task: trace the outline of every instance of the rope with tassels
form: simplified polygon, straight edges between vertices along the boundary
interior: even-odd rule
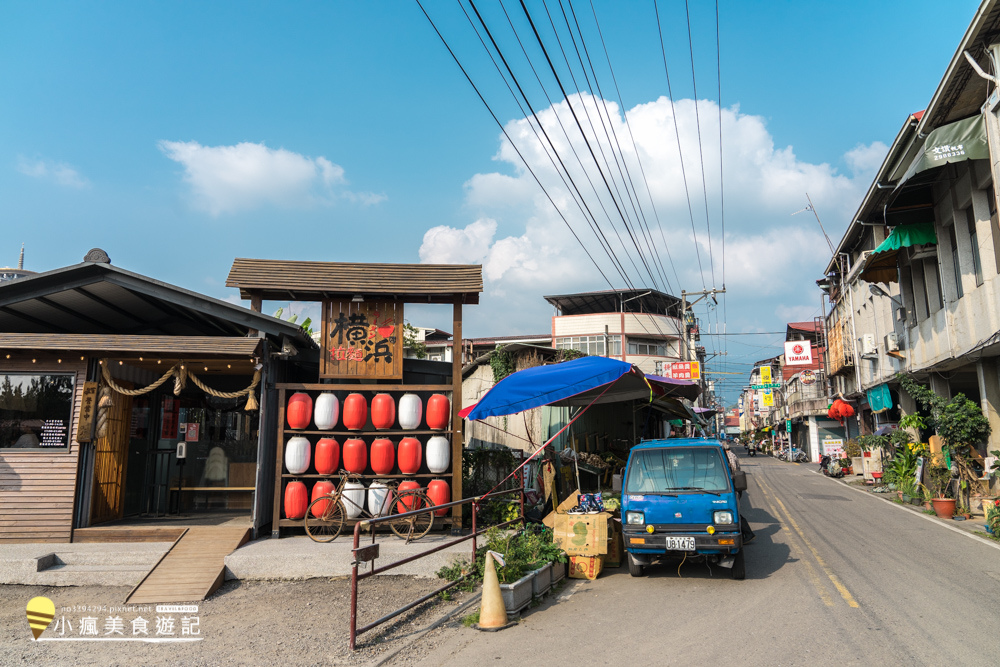
[[[174,378],[173,395],[179,395],[186,386],[187,379],[191,379],[194,384],[206,393],[217,398],[235,398],[245,395],[249,396],[244,409],[248,411],[254,411],[260,408],[254,392],[261,379],[261,369],[256,369],[251,384],[242,390],[231,392],[222,392],[207,386],[192,372],[182,363],[175,364],[160,378],[146,387],[138,389],[126,389],[115,382],[110,373],[108,360],[104,359],[101,364],[103,377],[106,386],[117,393],[127,396],[139,396],[150,392],[161,386],[172,377]]]

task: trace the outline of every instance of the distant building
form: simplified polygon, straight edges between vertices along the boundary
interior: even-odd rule
[[[9,267],[0,267],[0,282],[12,281],[21,278],[35,274],[36,272],[23,269],[24,259],[24,247],[22,244],[17,268]]]

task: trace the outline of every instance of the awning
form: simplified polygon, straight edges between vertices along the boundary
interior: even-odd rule
[[[928,134],[924,143],[923,150],[906,171],[898,184],[901,185],[920,172],[947,164],[977,159],[989,159],[989,154],[984,117],[980,114],[939,127]]]
[[[859,276],[863,280],[873,283],[885,283],[898,282],[898,253],[903,248],[918,245],[935,245],[937,241],[933,223],[922,223],[913,225],[897,226],[892,232],[867,258],[863,269]]]
[[[647,377],[631,364],[610,358],[589,356],[561,363],[534,367],[513,373],[494,386],[475,405],[461,410],[460,415],[471,420],[514,414],[543,405],[562,406],[585,406],[593,403],[606,403],[637,399],[649,400],[661,396],[697,396],[701,389],[696,383],[653,376]]]

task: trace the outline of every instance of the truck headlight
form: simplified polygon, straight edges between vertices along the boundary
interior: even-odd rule
[[[626,518],[627,524],[634,525],[642,525],[645,523],[644,518],[644,513],[640,512],[628,511],[626,514]]]
[[[715,511],[713,514],[713,523],[717,525],[730,525],[734,523],[733,513],[727,510],[725,511]]]

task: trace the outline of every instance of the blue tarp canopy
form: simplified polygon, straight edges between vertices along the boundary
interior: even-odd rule
[[[545,405],[568,406],[642,399],[649,400],[653,396],[673,395],[693,399],[700,393],[700,387],[692,382],[650,376],[647,384],[647,377],[630,363],[610,358],[589,356],[566,362],[529,368],[509,375],[487,392],[478,403],[460,413],[465,419],[478,420],[488,417],[514,414]]]

